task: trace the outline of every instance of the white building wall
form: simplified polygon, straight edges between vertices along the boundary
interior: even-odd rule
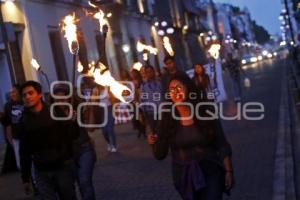
[[[91,17],[86,17],[82,9],[68,4],[58,3],[54,3],[36,0],[26,0],[15,3],[15,10],[13,13],[11,8],[4,11],[5,19],[17,23],[21,23],[25,25],[23,36],[20,46],[21,46],[22,61],[24,66],[24,70],[26,79],[38,80],[43,84],[43,88],[48,88],[43,76],[37,75],[36,71],[31,67],[30,62],[32,58],[35,58],[39,63],[44,71],[49,77],[50,82],[57,80],[57,75],[50,42],[49,35],[49,31],[54,30],[60,30],[59,24],[65,16],[74,12],[76,13],[76,17],[80,19],[78,26],[83,32],[88,54],[88,58],[89,62],[97,60],[99,56],[98,53],[96,41],[96,31],[99,31],[99,22]],[[107,40],[107,49],[108,59],[112,73],[117,75],[118,67],[115,61],[115,56],[111,32],[109,32]],[[61,37],[68,75],[69,79],[71,79],[72,73],[72,56],[68,48],[68,43],[61,32]]]

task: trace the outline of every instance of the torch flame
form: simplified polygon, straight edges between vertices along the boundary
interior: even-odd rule
[[[110,72],[107,68],[106,66],[101,63],[99,64],[99,68],[94,69],[93,74],[94,78],[96,83],[105,87],[105,86],[109,86],[111,91],[113,95],[121,101],[123,102],[127,102],[126,101],[122,95],[123,91],[130,91],[130,89],[117,81],[112,77]]]
[[[143,64],[139,62],[137,62],[133,64],[133,69],[134,69],[138,71],[140,71],[141,67],[142,69]]]
[[[164,38],[163,36],[163,43],[164,47],[169,54],[170,56],[174,56],[174,54],[175,54],[173,49],[171,45],[169,37],[165,36]]]
[[[141,52],[145,50],[149,51],[151,54],[157,55],[158,51],[157,48],[151,47],[153,46],[146,45],[142,43],[139,41],[137,43],[137,49],[140,53]]]
[[[104,12],[100,9],[98,10],[100,11],[94,14],[94,18],[98,19],[100,27],[100,31],[102,34],[103,30],[103,27],[106,25],[108,25],[108,22],[106,18],[105,19],[105,15]]]
[[[93,67],[90,67],[86,75],[92,77],[94,73],[95,69],[95,66],[91,66]]]
[[[37,61],[36,59],[32,59],[31,62],[32,67],[36,69],[37,71],[40,70],[40,66]]]
[[[64,18],[63,23],[63,30],[65,33],[64,37],[67,39],[70,52],[73,54],[75,54],[77,53],[79,48],[78,47],[77,32],[77,28],[76,24],[77,20],[76,21],[75,13],[72,14],[74,15],[68,15]]]
[[[83,70],[84,69],[83,66],[80,61],[78,63],[77,70],[80,74]]]
[[[97,8],[97,6],[92,3],[89,1],[88,0],[88,4],[92,7]]]
[[[219,44],[212,44],[209,50],[208,51],[211,56],[215,59],[218,59],[220,54],[219,52],[221,48],[221,45]]]
[[[149,59],[148,53],[143,53],[143,59],[144,61],[148,61]]]

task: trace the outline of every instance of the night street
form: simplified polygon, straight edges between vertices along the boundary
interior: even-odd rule
[[[243,89],[244,98],[243,102],[256,101],[263,103],[265,107],[265,119],[260,121],[253,122],[244,120],[223,122],[224,129],[233,149],[233,155],[234,171],[236,179],[236,185],[232,192],[231,197],[225,199],[236,200],[271,200],[273,193],[275,154],[278,130],[279,111],[281,94],[281,88],[285,75],[285,68],[284,61],[267,60],[261,63],[247,66],[246,73],[251,80],[252,87],[248,89]],[[97,195],[97,199],[118,200],[127,200],[138,199],[153,200],[158,199],[165,200],[170,199],[174,200],[179,199],[172,183],[170,169],[170,159],[162,161],[156,161],[151,154],[149,146],[144,139],[137,139],[137,133],[131,130],[131,123],[117,126],[117,138],[119,145],[119,152],[115,154],[107,153],[105,144],[102,135],[98,132],[91,133],[96,143],[98,159],[95,170],[94,181]],[[22,199],[23,195],[19,174],[16,173],[0,177],[0,190],[1,198],[8,200]],[[229,100],[226,103],[226,109],[225,113],[232,116],[235,108],[234,103]],[[226,90],[230,92],[230,83],[225,73]]]
[[[300,200],[300,0],[0,0],[0,200],[213,200]]]

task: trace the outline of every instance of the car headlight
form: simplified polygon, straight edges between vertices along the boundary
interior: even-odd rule
[[[263,57],[264,56],[267,56],[269,52],[265,50],[262,52]]]
[[[247,62],[244,58],[242,61],[242,64],[246,64]]]
[[[257,62],[258,59],[255,57],[253,57],[249,60],[252,62]]]

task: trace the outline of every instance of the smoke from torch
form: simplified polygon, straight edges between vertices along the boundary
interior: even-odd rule
[[[166,50],[170,56],[174,56],[174,54],[175,54],[173,49],[171,45],[169,37],[165,36],[164,38],[163,36],[163,45]]]

